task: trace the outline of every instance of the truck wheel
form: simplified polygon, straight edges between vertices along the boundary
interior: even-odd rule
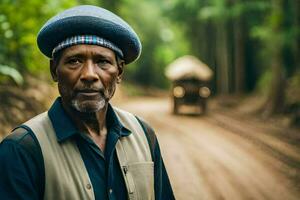
[[[207,110],[207,108],[206,101],[204,100],[202,100],[200,104],[201,110],[202,110],[202,114],[205,114]]]
[[[178,107],[179,107],[178,103],[174,98],[173,107],[173,112],[176,116],[178,113]]]

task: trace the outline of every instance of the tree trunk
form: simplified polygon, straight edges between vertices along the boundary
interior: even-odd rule
[[[294,0],[293,3],[293,7],[295,14],[294,21],[294,25],[296,28],[297,26],[299,31],[300,23],[300,1],[298,0]],[[300,69],[300,41],[300,37],[297,37],[295,40],[294,47],[295,62],[296,66],[295,67],[296,69]],[[299,36],[299,32],[298,35]]]
[[[272,81],[269,89],[269,93],[265,104],[263,108],[263,113],[262,113],[264,117],[268,117],[273,114],[279,113],[283,111],[285,102],[285,95],[284,91],[286,83],[286,77],[285,70],[283,62],[283,57],[282,53],[283,49],[283,43],[278,36],[282,35],[283,16],[283,0],[273,0],[272,2],[273,8],[271,18],[276,19],[276,23],[271,23],[271,29],[274,36],[277,36],[271,44],[269,41],[269,50],[271,54],[270,58],[272,59],[271,63],[272,69]]]
[[[228,56],[227,37],[227,30],[224,21],[220,21],[217,25],[217,31],[216,40],[217,48],[216,46],[217,67],[217,71],[216,75],[217,81],[217,90],[219,94],[228,94],[229,92],[229,76]]]
[[[234,92],[240,94],[238,93],[243,93],[245,88],[245,42],[243,28],[242,18],[238,17],[240,18],[235,19],[234,28]]]
[[[285,93],[284,91],[286,83],[286,79],[285,72],[283,67],[282,56],[278,53],[275,57],[275,54],[273,58],[272,71],[272,81],[270,86],[269,93],[266,103],[264,106],[263,117],[268,117],[274,114],[283,112],[285,103]]]

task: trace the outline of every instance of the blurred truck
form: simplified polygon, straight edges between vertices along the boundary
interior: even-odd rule
[[[190,106],[199,107],[203,115],[206,111],[207,107],[207,98],[211,95],[211,91],[209,86],[213,75],[213,71],[205,64],[195,57],[190,55],[186,55],[177,59],[167,66],[165,73],[168,79],[172,80],[172,90],[171,94],[173,101],[173,114],[180,114],[180,107],[184,105]]]

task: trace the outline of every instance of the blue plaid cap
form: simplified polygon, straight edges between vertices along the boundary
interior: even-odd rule
[[[75,36],[96,36],[101,38],[99,44],[102,43],[113,50],[117,53],[122,53],[125,64],[128,64],[136,60],[140,56],[142,47],[139,38],[131,26],[118,16],[107,10],[99,7],[88,5],[81,6],[77,6],[66,10],[53,17],[45,23],[45,24],[40,30],[37,37],[37,44],[42,53],[51,59],[54,50],[59,44]]]
[[[74,45],[82,44],[97,45],[102,46],[108,48],[112,50],[116,53],[119,58],[123,58],[123,53],[121,49],[111,42],[103,38],[93,35],[84,35],[80,36],[75,36],[68,38],[65,40],[61,42],[53,49],[52,54],[52,58],[54,54],[61,50]]]

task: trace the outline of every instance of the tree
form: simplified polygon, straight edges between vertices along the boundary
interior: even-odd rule
[[[297,63],[293,57],[294,53],[298,51],[295,45],[299,39],[299,28],[297,28],[297,12],[292,8],[296,3],[296,1],[288,0],[290,1],[276,0],[272,0],[269,12],[270,14],[266,16],[266,20],[264,24],[256,29],[254,33],[263,43],[265,48],[264,49],[263,54],[269,58],[265,63],[270,66],[269,70],[271,75],[271,78],[265,103],[261,109],[263,116],[268,117],[271,115],[284,112],[286,105],[286,85],[288,77],[294,73],[290,73],[295,71]],[[290,51],[289,55],[285,54]]]
[[[0,51],[0,63],[13,67],[22,73],[43,71],[45,69],[49,69],[45,66],[48,66],[47,60],[38,50],[36,44],[36,36],[41,26],[55,13],[67,7],[75,5],[75,1],[69,0],[61,0],[63,1],[55,0],[42,1],[36,0],[29,0],[25,3],[19,0],[2,0],[0,7],[0,26],[1,24],[0,35],[1,44]]]

